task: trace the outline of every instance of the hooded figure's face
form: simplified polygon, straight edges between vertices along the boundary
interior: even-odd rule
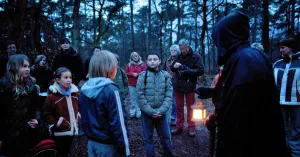
[[[217,47],[218,57],[218,65],[224,65],[227,61],[231,55],[231,54],[235,52],[238,47],[244,44],[248,44],[249,46],[249,42],[248,40],[250,36],[250,32],[249,31],[250,27],[249,22],[249,17],[244,14],[240,12],[236,12],[234,13],[229,15],[221,19],[216,25],[213,30],[212,39],[213,37],[214,42]]]

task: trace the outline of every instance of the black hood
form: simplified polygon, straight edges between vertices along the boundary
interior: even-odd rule
[[[249,41],[250,33],[249,31],[250,27],[249,22],[250,18],[246,15],[240,12],[235,12],[221,19],[216,25],[213,30],[212,37],[216,46],[217,46],[218,58],[218,65],[224,65],[232,54],[233,53],[241,46],[244,45],[250,45]]]

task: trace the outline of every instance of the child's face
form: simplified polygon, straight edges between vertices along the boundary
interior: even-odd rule
[[[18,74],[19,72],[19,76],[23,77],[21,78],[26,78],[30,75],[29,62],[26,60],[24,60],[23,64],[19,69]]]
[[[70,88],[72,81],[72,75],[70,71],[66,71],[62,73],[60,78],[57,80],[61,87],[65,90],[69,88]]]
[[[161,61],[157,55],[148,55],[147,59],[147,63],[148,67],[152,68],[156,68],[160,65]]]
[[[286,46],[283,45],[279,46],[280,51],[283,56],[288,56],[292,54],[292,52],[291,48],[290,48]]]
[[[39,66],[44,67],[46,64],[46,57],[45,57],[39,62]]]

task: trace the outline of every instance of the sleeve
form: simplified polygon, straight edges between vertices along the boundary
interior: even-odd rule
[[[84,70],[85,71],[82,59],[81,58],[78,53],[76,60],[76,64],[75,64],[77,67],[76,72],[74,72],[75,76],[75,78],[74,82],[77,86],[78,84],[81,80],[81,79],[85,78],[84,74],[85,74]]]
[[[124,85],[126,96],[129,92],[128,83],[128,78],[124,70],[121,69],[121,71],[123,78],[122,77],[123,81],[123,87]]]
[[[171,71],[173,72],[177,72],[178,70],[178,68],[174,68],[174,64],[178,62],[178,57],[180,56],[177,55],[174,60],[174,61],[170,66]]]
[[[162,113],[160,114],[162,115],[166,113],[169,109],[172,104],[172,100],[173,94],[172,96],[173,90],[173,89],[171,81],[171,76],[169,74],[165,74],[167,78],[165,85],[166,85],[166,89],[165,93],[166,92],[164,100],[162,106],[158,108],[158,112]]]
[[[187,66],[183,65],[180,66],[179,69],[180,74],[184,76],[195,77],[197,77],[203,74],[204,74],[204,67],[202,62],[202,58],[200,57],[199,57],[195,64],[195,66],[191,68]]]
[[[126,127],[125,125],[124,114],[123,112],[124,110],[122,106],[120,96],[118,91],[116,90],[114,91],[112,91],[108,100],[107,106],[109,114],[109,119],[110,131],[112,134],[114,140],[117,144],[117,152],[120,153],[121,156],[128,156],[130,155],[129,144],[128,140]]]
[[[136,88],[137,92],[137,96],[138,102],[140,106],[140,109],[149,116],[151,116],[151,117],[158,112],[150,106],[147,102],[147,100],[145,94],[145,86],[144,81],[145,77],[145,73],[142,73],[138,78]]]
[[[133,77],[135,76],[131,75],[134,73],[130,71],[130,67],[128,63],[126,66],[126,69],[125,70],[128,77],[128,78]]]
[[[52,98],[51,100],[51,95],[49,94],[46,99],[42,109],[42,115],[44,118],[47,124],[51,125],[55,123],[57,121],[56,118],[55,113],[54,115],[55,111],[53,105],[54,105],[53,102]]]

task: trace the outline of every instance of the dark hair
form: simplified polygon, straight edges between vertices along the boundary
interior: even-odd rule
[[[71,72],[68,68],[64,67],[61,67],[57,69],[54,73],[54,79],[60,78],[63,72],[67,72],[67,71]]]
[[[67,38],[61,38],[59,41],[60,44],[65,44],[63,43],[68,42],[70,45],[70,40]]]
[[[6,45],[7,47],[12,44],[15,44],[15,42],[11,40],[10,40],[6,42]]]
[[[154,55],[158,56],[159,59],[161,59],[160,55],[158,53],[154,52],[150,52],[149,54],[148,52],[146,59],[148,59],[149,55]]]
[[[279,41],[277,45],[278,47],[282,46],[286,46],[290,48],[293,48],[295,45],[295,39],[291,38],[287,38],[289,39],[284,39]]]
[[[101,47],[99,46],[94,46],[93,49],[94,52],[95,50],[96,49],[100,49],[101,51]]]

